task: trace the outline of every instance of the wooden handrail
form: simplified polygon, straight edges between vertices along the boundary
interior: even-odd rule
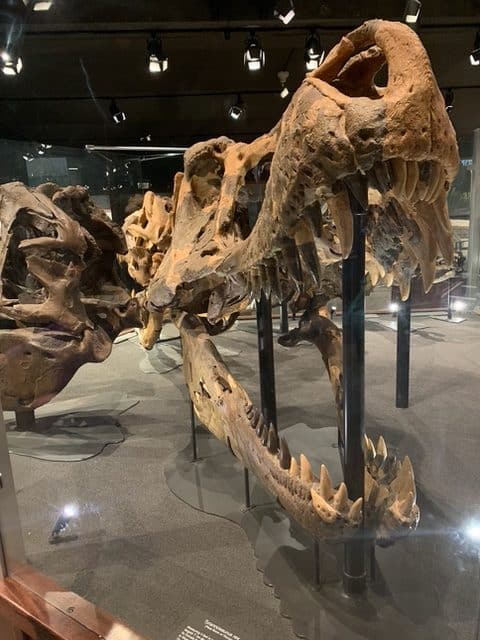
[[[123,623],[79,596],[60,587],[49,579],[26,566],[18,575],[0,581],[0,617],[9,623],[12,627],[21,631],[31,640],[147,640]]]

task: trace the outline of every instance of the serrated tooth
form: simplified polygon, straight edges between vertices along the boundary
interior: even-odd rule
[[[375,287],[378,282],[380,276],[376,260],[372,259],[366,259],[366,272],[370,277],[371,285]]]
[[[376,455],[376,451],[372,441],[365,433],[364,435],[364,451],[365,455],[366,463],[369,464],[374,460]]]
[[[270,282],[268,281],[266,269],[265,265],[259,263],[258,267],[261,287],[263,290],[267,298],[270,298],[271,291],[270,286]]]
[[[445,198],[447,193],[446,182],[446,177],[444,168],[438,163],[440,170],[437,184],[429,196],[429,200],[433,203],[434,202],[441,197]]]
[[[253,429],[256,429],[260,415],[260,414],[259,410],[255,407],[254,408],[253,414],[250,419],[250,424]]]
[[[262,445],[266,446],[268,441],[269,433],[270,429],[266,423],[263,429],[261,439]]]
[[[320,494],[313,488],[311,490],[312,505],[316,512],[324,522],[331,524],[337,520],[337,514],[334,508],[330,506]]]
[[[277,433],[273,424],[271,424],[270,427],[268,434],[267,447],[269,452],[273,454],[277,452],[279,443],[278,442],[278,437]]]
[[[353,522],[356,523],[360,522],[362,518],[362,509],[363,501],[361,497],[355,501],[351,507],[348,515],[348,519]]]
[[[381,467],[385,461],[388,456],[388,452],[384,438],[380,436],[377,441],[375,461],[377,466]]]
[[[366,502],[369,502],[373,492],[378,490],[378,484],[374,478],[366,470],[365,474],[364,485],[364,497]]]
[[[418,164],[419,172],[419,178],[416,189],[415,196],[416,201],[421,201],[426,200],[426,194],[428,190],[430,185],[430,181],[432,173],[432,163],[428,161],[423,161]]]
[[[409,201],[412,200],[419,178],[419,169],[417,161],[407,161],[407,178],[405,186],[405,196]]]
[[[391,482],[391,489],[396,493],[399,500],[405,499],[409,493],[412,493],[416,500],[416,491],[413,468],[409,457],[405,456],[396,478]]]
[[[407,169],[406,162],[400,158],[392,158],[389,162],[393,173],[392,190],[395,195],[400,198],[405,198],[405,187],[407,179]]]
[[[270,289],[272,294],[280,301],[282,297],[278,270],[278,266],[277,262],[275,258],[272,258],[267,261],[266,267],[267,277],[270,283]]]
[[[291,460],[291,456],[288,445],[285,439],[281,437],[280,442],[279,461],[281,468],[286,469],[290,469]]]
[[[259,271],[257,267],[252,267],[250,274],[252,293],[256,301],[259,302],[261,295],[261,283]]]
[[[301,480],[307,483],[312,483],[314,480],[314,478],[310,463],[304,454],[300,454],[300,472]]]
[[[443,167],[437,162],[432,162],[431,170],[428,187],[424,196],[424,200],[428,202],[433,202],[433,196],[437,193],[439,189],[439,182],[442,181],[444,182],[443,177]],[[443,186],[442,183],[440,186]]]
[[[439,249],[447,264],[451,264],[453,261],[454,248],[453,250],[453,233],[450,220],[448,214],[448,209],[445,202],[441,205],[439,201],[433,204],[422,202],[417,204],[417,211],[419,216],[425,223],[428,228],[429,232],[434,238]]]
[[[410,275],[406,274],[405,272],[401,271],[397,278],[399,284],[401,301],[402,300],[403,302],[409,299],[411,288],[411,279]]]
[[[344,482],[342,482],[339,487],[333,498],[332,506],[338,511],[344,511],[348,505],[348,491],[346,486]]]
[[[299,475],[299,467],[295,457],[292,456],[290,466],[289,472],[290,476],[294,477],[298,477]]]
[[[296,282],[300,283],[302,280],[302,276],[296,244],[292,237],[284,237],[281,242],[281,249],[285,265],[289,274]]]
[[[334,492],[332,483],[330,475],[326,466],[323,463],[321,466],[320,473],[318,490],[321,496],[327,500],[329,500],[333,496]]]
[[[342,256],[344,259],[349,257],[352,247],[353,239],[353,218],[351,212],[349,197],[345,189],[327,200],[327,206],[335,225],[337,234],[340,241],[342,252]]]
[[[392,286],[394,278],[394,273],[391,271],[386,273],[383,279],[384,284],[388,287],[390,288]]]
[[[260,438],[261,438],[263,433],[264,427],[265,426],[263,416],[260,414],[256,427],[256,435]]]

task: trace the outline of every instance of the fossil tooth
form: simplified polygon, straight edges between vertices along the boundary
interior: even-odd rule
[[[407,179],[405,187],[405,195],[408,200],[412,200],[414,194],[419,180],[419,169],[417,161],[407,161]]]
[[[282,298],[282,296],[277,262],[275,258],[270,258],[266,264],[266,275],[269,282],[270,289],[271,293],[276,297],[279,302]]]
[[[364,487],[364,497],[366,502],[370,502],[370,498],[378,491],[378,484],[374,478],[370,474],[367,469],[365,472]]]
[[[407,178],[407,169],[406,162],[400,158],[393,158],[389,161],[393,176],[392,191],[397,197],[401,198],[405,197],[405,189]]]
[[[372,441],[365,433],[364,435],[364,451],[365,455],[366,463],[369,464],[374,460],[376,455],[376,451]]]
[[[390,272],[387,272],[384,277],[384,282],[387,287],[391,287],[393,283],[394,278],[394,274],[391,270]]]
[[[344,511],[348,504],[348,491],[346,486],[343,481],[340,485],[333,498],[333,507],[338,511]]]
[[[260,282],[261,287],[263,290],[267,298],[270,298],[271,290],[270,282],[267,276],[267,273],[265,265],[259,263],[258,267]]]
[[[254,404],[249,404],[246,410],[246,413],[249,420],[251,420],[251,419],[253,416],[255,409],[253,405]]]
[[[352,248],[353,238],[353,218],[351,213],[350,204],[347,192],[344,188],[343,190],[328,199],[327,206],[330,214],[335,224],[337,234],[339,238],[341,246],[343,258],[347,258],[350,254]]]
[[[443,193],[445,195],[447,191],[446,186],[446,182],[445,171],[443,167],[437,163],[436,163],[439,168],[438,173],[438,177],[435,172],[435,177],[436,183],[433,187],[431,192],[426,196],[426,200],[430,202],[436,202]]]
[[[410,275],[403,273],[396,278],[399,280],[400,296],[402,301],[405,301],[409,299],[411,288],[411,279]]]
[[[331,480],[330,475],[326,466],[323,463],[320,470],[319,487],[318,489],[322,497],[328,500],[332,497],[334,493],[333,486]]]
[[[288,445],[285,439],[281,437],[280,442],[279,458],[280,466],[284,469],[289,469],[292,460]]]
[[[445,202],[442,203],[438,202],[431,204],[424,202],[418,203],[416,208],[421,219],[417,222],[423,221],[428,228],[430,234],[435,237],[439,249],[447,264],[453,263],[453,252],[452,229],[448,214],[448,210]]]
[[[261,439],[262,445],[267,446],[267,445],[269,434],[270,429],[266,423],[263,429]]]
[[[278,437],[277,433],[273,424],[271,424],[269,429],[267,443],[267,447],[270,453],[276,453],[278,450]]]
[[[298,477],[299,475],[299,469],[298,464],[294,456],[293,458],[292,456],[291,460],[289,472],[290,476],[294,477]]]
[[[438,190],[439,181],[442,179],[442,175],[443,173],[441,165],[437,162],[432,162],[431,165],[427,188],[424,195],[423,199],[427,202],[433,202],[432,197]]]
[[[329,505],[327,501],[313,488],[311,488],[311,493],[312,503],[313,507],[322,520],[330,524],[336,521],[337,517],[337,513],[333,507]]]
[[[311,466],[308,460],[304,454],[300,454],[300,470],[301,480],[307,483],[311,483],[315,480],[312,472]]]
[[[391,482],[391,489],[396,493],[399,500],[404,499],[411,493],[413,494],[416,500],[416,491],[413,468],[409,457],[405,456],[396,478]]]
[[[349,520],[355,523],[361,522],[362,514],[362,509],[363,501],[361,497],[353,503],[350,509],[348,516]]]
[[[260,438],[262,437],[264,426],[265,426],[263,416],[260,414],[256,427],[256,435]]]
[[[252,292],[253,296],[258,303],[261,296],[261,282],[260,275],[259,271],[257,267],[253,267],[250,273],[250,277]]]
[[[382,467],[388,455],[388,452],[383,435],[378,438],[376,449],[375,463],[378,467]]]
[[[430,186],[430,182],[432,171],[432,163],[427,161],[419,162],[419,180],[416,188],[415,197],[415,201],[421,201],[426,200],[426,195],[428,191]]]
[[[296,244],[293,238],[287,237],[281,241],[282,252],[286,267],[290,275],[299,283],[302,281],[302,276]]]
[[[260,415],[260,414],[259,410],[255,407],[254,408],[253,413],[250,418],[250,423],[252,428],[255,429],[256,429]]]

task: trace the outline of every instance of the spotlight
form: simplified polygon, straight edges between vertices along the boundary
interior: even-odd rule
[[[391,302],[389,305],[389,309],[391,313],[398,313],[399,309],[399,304],[396,302]]]
[[[285,25],[289,24],[295,16],[295,9],[293,0],[285,0],[282,2],[277,2],[276,6],[274,10],[274,16],[276,17]]]
[[[453,90],[450,88],[445,91],[444,97],[446,109],[447,113],[448,112],[452,111],[454,104],[454,94]]]
[[[405,8],[404,17],[404,21],[414,30],[416,30],[419,17],[422,5],[419,0],[407,0]]]
[[[126,120],[126,113],[119,108],[117,103],[115,99],[112,99],[110,105],[110,111],[112,118],[115,123],[115,124],[119,124],[124,121]]]
[[[38,155],[43,155],[45,154],[45,150],[44,149],[40,147],[37,151]]]
[[[50,9],[54,3],[53,0],[34,0],[33,5],[33,11],[39,12],[42,11],[46,11],[50,10]]]
[[[277,75],[279,79],[281,87],[280,96],[283,100],[284,99],[289,95],[289,90],[286,84],[289,75],[289,71],[280,71]]]
[[[462,300],[454,300],[451,305],[452,310],[456,312],[460,312],[465,310],[467,308],[467,304]]]
[[[325,54],[325,52],[321,44],[320,38],[314,29],[307,37],[305,43],[305,53],[304,57],[306,69],[307,71],[311,71],[317,68],[323,61]]]
[[[61,536],[69,529],[71,520],[79,518],[80,510],[78,506],[74,504],[67,504],[63,509],[56,521],[52,530],[49,540],[50,544],[54,544],[60,541]]]
[[[464,531],[465,535],[471,540],[475,542],[480,542],[480,521],[472,520],[465,526]]]
[[[143,142],[151,142],[152,138],[151,134],[149,133],[144,136],[140,137],[140,141]]]
[[[22,70],[23,66],[22,58],[11,52],[5,50],[0,53],[0,67],[2,71],[6,75],[11,76],[15,76],[20,74]]]
[[[246,42],[246,46],[244,54],[244,66],[250,71],[256,71],[262,69],[265,65],[265,52],[261,45],[260,40],[255,36],[254,32],[252,32]]]
[[[234,120],[238,120],[246,113],[246,108],[240,95],[238,95],[235,104],[231,105],[228,112],[229,117]]]
[[[35,159],[34,158],[33,154],[29,152],[27,152],[22,155],[23,158],[26,162],[30,162]]]
[[[52,145],[50,144],[40,143],[40,148],[47,150],[52,148]]]
[[[473,48],[470,54],[470,64],[473,66],[480,66],[480,29],[478,29],[475,37],[474,44]]]
[[[159,73],[167,71],[168,67],[168,57],[164,53],[162,43],[156,34],[152,34],[152,37],[148,40],[147,45],[148,66],[150,73]]]

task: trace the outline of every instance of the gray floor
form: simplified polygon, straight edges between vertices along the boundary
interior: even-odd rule
[[[152,639],[175,639],[188,625],[202,629],[206,618],[244,639],[294,638],[290,622],[278,614],[281,606],[257,570],[251,543],[239,525],[194,510],[173,496],[165,483],[164,472],[189,441],[189,410],[180,368],[155,367],[155,353],[145,354],[133,340],[115,346],[112,356],[104,363],[84,366],[58,400],[118,390],[139,403],[119,418],[126,442],[108,446],[100,456],[82,462],[62,463],[12,456],[12,460],[28,557],[33,565],[72,590],[113,613]],[[425,575],[424,594],[417,594],[419,623],[430,629],[428,617],[422,618],[422,606],[432,593],[441,603],[439,616],[449,634],[424,637],[474,639],[478,596],[478,564],[455,536],[474,515],[480,516],[479,442],[480,322],[474,319],[458,326],[423,317],[417,324],[429,325],[412,336],[412,394],[410,410],[394,410],[394,385],[395,333],[370,320],[367,324],[367,427],[370,437],[380,433],[401,454],[409,453],[416,470],[425,517],[419,535],[430,537],[432,553],[424,559],[415,556],[402,566],[402,555],[395,551],[395,576],[416,569]],[[302,421],[318,428],[336,424],[329,385],[317,351],[308,344],[289,350],[276,346],[277,391],[280,429]],[[258,401],[256,335],[244,322],[235,330],[218,339],[218,344],[240,355],[226,357],[227,365]],[[65,542],[51,546],[47,541],[60,511],[68,503],[78,503],[82,514]],[[343,627],[354,613],[339,601],[334,611]],[[380,636],[366,625],[360,637],[372,639]],[[439,521],[444,523],[447,544],[439,535]],[[332,630],[325,638],[345,637],[344,632]],[[404,552],[416,554],[414,542]],[[428,528],[435,517],[434,536]],[[448,570],[438,570],[444,560]]]

